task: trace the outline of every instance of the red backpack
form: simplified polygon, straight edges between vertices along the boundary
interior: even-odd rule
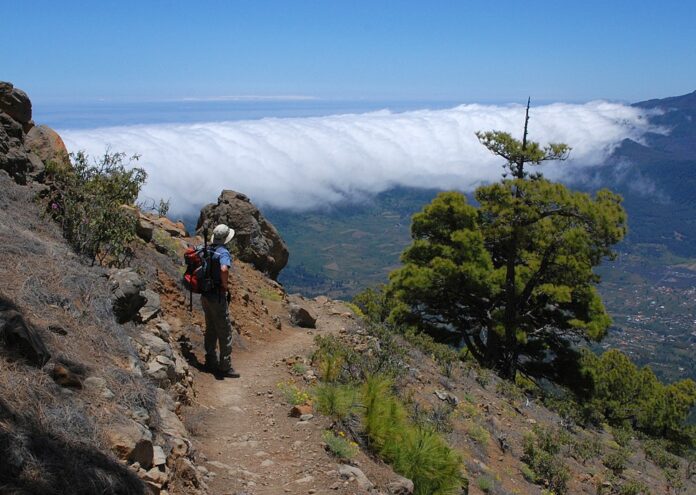
[[[184,260],[186,267],[182,280],[183,285],[190,293],[190,310],[192,305],[192,293],[202,294],[214,292],[217,286],[213,273],[215,269],[219,270],[219,262],[218,257],[214,255],[215,246],[208,246],[206,242],[203,246],[188,247],[184,254]]]

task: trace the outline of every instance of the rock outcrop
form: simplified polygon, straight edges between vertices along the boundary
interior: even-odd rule
[[[53,130],[46,126],[35,127],[32,119],[32,105],[26,93],[14,87],[10,82],[0,82],[0,169],[7,171],[17,183],[25,184],[30,180],[42,181],[46,164],[52,162],[59,164],[69,164],[68,153],[62,140]]]
[[[209,204],[201,210],[196,229],[198,234],[202,236],[205,225],[212,231],[215,225],[222,223],[226,224],[235,230],[233,253],[241,260],[253,264],[256,268],[275,280],[287,263],[289,255],[287,247],[276,229],[261,213],[246,195],[232,190],[224,190],[220,195],[216,204]]]
[[[39,125],[31,128],[27,134],[25,140],[25,145],[26,149],[34,154],[45,164],[52,162],[57,166],[65,167],[70,165],[69,157],[64,143],[61,137],[52,129],[45,125]]]
[[[145,284],[141,277],[133,269],[122,269],[114,272],[110,278],[110,285],[112,296],[113,311],[116,318],[119,323],[124,323],[134,319],[136,315],[146,302],[146,298],[142,293],[145,289]]]

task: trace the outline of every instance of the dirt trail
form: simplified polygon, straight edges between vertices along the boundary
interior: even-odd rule
[[[291,326],[284,305],[279,302],[264,303],[270,317],[282,318],[282,330],[271,329],[260,339],[248,343],[246,351],[236,346],[233,352],[233,365],[242,378],[219,380],[212,375],[198,370],[195,374],[198,407],[189,417],[187,422],[196,435],[196,447],[206,460],[203,464],[213,473],[208,482],[212,494],[318,494],[329,493],[350,494],[367,493],[359,488],[355,481],[342,480],[337,471],[337,460],[322,447],[322,432],[330,426],[330,419],[318,415],[306,422],[289,416],[290,407],[278,388],[278,384],[293,379],[290,368],[282,359],[296,356],[309,357],[314,347],[314,335],[338,332],[354,322],[346,316],[346,308],[338,302],[301,301],[303,305],[318,316],[317,329],[309,331]],[[369,458],[358,456],[358,463],[368,473],[378,468]],[[294,376],[294,380],[301,386],[307,385],[302,377]],[[202,358],[202,350],[200,346],[193,351]]]

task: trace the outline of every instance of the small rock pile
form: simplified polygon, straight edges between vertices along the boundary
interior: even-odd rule
[[[153,494],[167,494],[166,488],[174,477],[186,486],[187,493],[206,493],[207,488],[192,460],[194,455],[186,428],[179,418],[181,406],[191,404],[194,398],[193,377],[188,364],[175,343],[175,333],[181,328],[181,323],[177,318],[163,319],[159,295],[146,287],[140,275],[132,269],[113,270],[110,280],[114,313],[121,322],[137,322],[131,342],[141,360],[129,363],[130,372],[148,378],[157,386],[154,411],[141,408],[130,410],[130,415],[110,429],[107,436],[111,450],[145,482]],[[99,387],[104,385],[97,378],[90,386]]]

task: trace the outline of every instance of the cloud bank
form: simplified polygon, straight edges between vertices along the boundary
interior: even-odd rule
[[[520,135],[524,118],[524,107],[471,104],[442,110],[421,110],[398,113],[388,111],[306,118],[267,118],[259,120],[181,124],[142,125],[59,131],[70,151],[84,150],[94,157],[102,154],[107,146],[113,150],[141,154],[140,163],[150,175],[142,197],[171,199],[171,212],[175,215],[195,214],[202,205],[215,200],[222,189],[233,189],[248,194],[255,203],[279,208],[299,210],[354,200],[398,186],[470,190],[482,183],[499,179],[502,162],[480,145],[474,133],[479,130],[501,130]],[[545,175],[558,179],[571,178],[578,168],[601,163],[624,138],[640,141],[645,132],[654,132],[645,110],[614,103],[596,101],[584,104],[555,104],[533,107],[530,114],[530,139],[542,142],[567,142],[574,148],[569,161],[544,167]]]

